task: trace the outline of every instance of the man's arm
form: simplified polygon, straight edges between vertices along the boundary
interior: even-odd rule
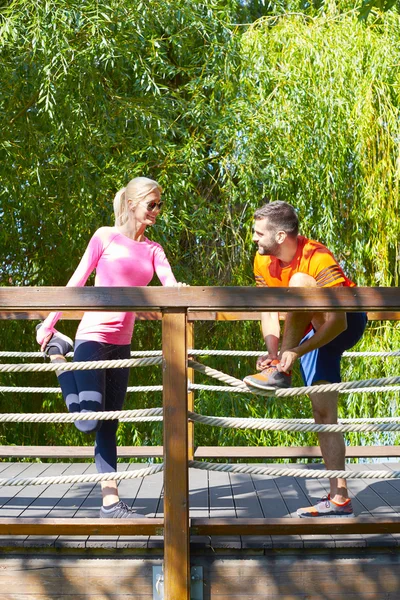
[[[267,348],[268,354],[260,357],[257,361],[257,368],[261,370],[267,367],[271,361],[278,358],[278,354],[280,334],[279,314],[276,312],[269,312],[267,313],[261,313],[261,323],[263,338]]]
[[[330,342],[347,329],[347,318],[345,312],[330,312],[328,313],[324,313],[326,318],[323,324],[315,331],[314,335],[302,344],[283,352],[280,358],[280,363],[277,370],[286,372],[290,371],[296,359],[311,351],[321,347]]]

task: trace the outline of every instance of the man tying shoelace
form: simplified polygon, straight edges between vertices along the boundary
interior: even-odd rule
[[[341,382],[340,363],[343,352],[353,347],[362,338],[368,317],[362,312],[347,313],[341,312],[315,312],[311,311],[287,313],[281,342],[279,313],[262,313],[262,331],[268,353],[257,360],[258,373],[246,377],[244,381],[248,386],[259,389],[274,388],[287,388],[291,386],[291,374],[294,363],[299,359],[301,372],[305,386]],[[255,212],[255,222],[253,240],[258,246],[254,264],[254,271],[257,287],[303,287],[312,289],[317,287],[356,286],[346,276],[331,252],[322,244],[298,234],[298,215],[292,206],[280,200],[266,204]],[[330,494],[315,505],[297,510],[298,517],[354,517],[345,479],[330,479]],[[345,470],[345,445],[342,433],[319,433],[319,441],[326,468],[330,470]],[[334,392],[310,394],[315,423],[337,423],[338,392]]]

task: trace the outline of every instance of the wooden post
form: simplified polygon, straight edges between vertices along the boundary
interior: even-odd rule
[[[164,509],[165,513],[164,530],[164,586],[165,600],[190,600],[189,516],[188,495],[188,431],[187,408],[187,355],[186,332],[187,318],[185,309],[169,309],[164,311],[162,325],[163,369],[164,446]]]
[[[194,423],[189,421],[188,426],[188,459],[193,461],[194,457]],[[187,346],[188,350],[194,348],[194,322],[187,322]],[[195,395],[194,390],[188,392],[188,411],[194,412],[194,405]],[[192,383],[194,383],[195,371],[193,368],[188,368],[188,380]]]

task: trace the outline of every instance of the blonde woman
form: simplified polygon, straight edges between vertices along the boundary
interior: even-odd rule
[[[115,225],[111,227],[102,227],[95,232],[75,272],[66,286],[83,287],[91,273],[96,269],[95,286],[108,287],[145,286],[149,284],[155,272],[164,286],[175,286],[186,285],[177,283],[161,245],[148,239],[145,235],[146,228],[154,225],[162,207],[161,195],[162,189],[156,181],[143,177],[136,177],[116,194],[114,201]],[[74,353],[74,361],[85,361],[129,358],[135,318],[135,313],[87,312],[83,316],[76,334]],[[128,384],[129,368],[81,371],[59,373],[58,378],[68,410],[72,412],[81,412],[122,409]],[[96,432],[95,461],[98,473],[116,472],[117,463],[116,436],[118,420],[104,421],[91,420],[74,422],[77,428],[85,433]],[[50,314],[37,329],[37,341],[53,362],[65,362],[65,354],[72,349],[72,340],[61,334],[54,327],[62,313]],[[100,517],[111,518],[129,518],[141,516],[120,501],[116,482],[103,482],[102,487],[103,504],[100,510]]]

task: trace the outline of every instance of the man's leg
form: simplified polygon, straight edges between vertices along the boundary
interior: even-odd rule
[[[326,469],[331,470],[345,470],[345,445],[342,433],[319,433],[318,436],[320,446]],[[338,392],[329,392],[327,393],[314,393],[310,395],[315,422],[319,424],[330,424],[337,423]],[[349,499],[346,480],[342,479],[330,479],[330,496],[333,501],[340,504]],[[329,383],[325,381],[319,381],[315,385]]]
[[[316,330],[325,320],[325,313],[317,313],[310,311],[306,312],[290,312],[286,314],[285,324],[280,352],[281,354],[287,350],[298,346],[303,337],[308,326],[312,323]],[[316,288],[317,284],[315,279],[309,275],[302,273],[295,273],[292,277],[289,283],[289,287],[295,287]]]
[[[290,312],[286,314],[285,323],[280,353],[298,346],[303,338],[308,326],[312,323],[313,327],[318,328],[325,322],[326,318],[325,313],[317,313],[310,311],[305,312]],[[251,387],[262,389],[286,388],[291,386],[291,372],[286,373],[280,372],[279,365],[279,360],[275,360],[265,369],[259,373],[245,377],[244,382]],[[292,277],[289,283],[289,287],[300,287],[313,288],[317,287],[316,279],[304,273],[296,273]]]

